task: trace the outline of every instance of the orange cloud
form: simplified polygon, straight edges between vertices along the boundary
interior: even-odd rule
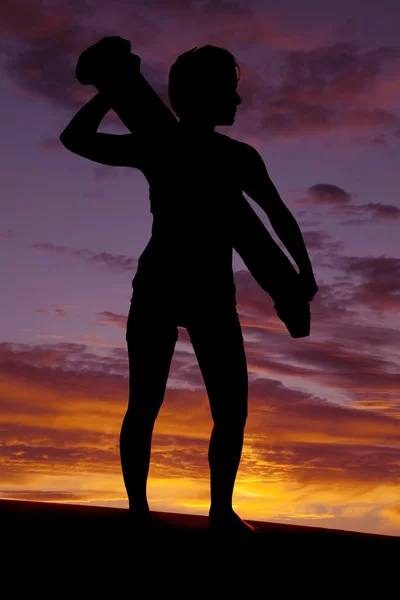
[[[243,517],[341,526],[367,531],[395,532],[397,525],[385,507],[391,507],[400,476],[398,420],[381,410],[357,409],[351,403],[339,404],[277,380],[280,373],[301,379],[305,372],[298,362],[309,363],[303,384],[305,388],[316,380],[321,384],[328,378],[327,394],[335,389],[327,368],[337,373],[336,390],[351,392],[361,387],[366,356],[338,351],[338,347],[307,340],[286,347],[286,360],[270,362],[270,375],[264,373],[267,364],[260,339],[250,345],[249,372],[257,371],[257,377],[249,380],[249,414],[242,459],[235,490],[235,502]],[[47,499],[120,505],[126,502],[119,462],[118,436],[128,396],[127,355],[123,348],[112,350],[106,358],[89,351],[86,346],[69,343],[33,347],[4,343],[0,345],[1,453],[1,489],[6,497]],[[165,400],[154,430],[149,488],[149,498],[153,509],[206,514],[209,501],[209,474],[207,452],[212,423],[208,402],[198,365],[193,362],[193,354],[179,349],[173,363]],[[378,376],[376,367],[374,376],[382,394],[388,381]],[[362,496],[362,507],[349,512],[348,506],[358,506]],[[173,387],[179,381],[191,387]],[[354,381],[355,371],[361,380]]]

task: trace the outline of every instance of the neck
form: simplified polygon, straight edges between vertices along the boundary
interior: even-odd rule
[[[210,135],[214,132],[215,126],[213,123],[202,121],[200,118],[195,121],[181,118],[179,122],[180,127],[182,131],[191,135],[198,137],[202,137]]]

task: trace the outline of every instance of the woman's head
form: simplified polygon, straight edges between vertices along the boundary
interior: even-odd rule
[[[200,48],[195,47],[179,56],[171,68],[169,74],[169,100],[174,111],[180,119],[190,120],[200,118],[215,121],[215,125],[229,125],[233,124],[236,107],[242,101],[236,90],[237,84],[240,78],[240,68],[232,54],[226,50],[215,46],[207,45]]]

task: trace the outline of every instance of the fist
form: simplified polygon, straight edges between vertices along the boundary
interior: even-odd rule
[[[79,57],[76,68],[76,77],[81,84],[88,85],[117,74],[125,69],[129,63],[130,68],[133,64],[139,71],[140,65],[140,57],[131,54],[131,42],[115,35],[111,37],[105,37],[95,44],[86,49]]]

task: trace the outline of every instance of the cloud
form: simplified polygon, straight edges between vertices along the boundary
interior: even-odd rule
[[[371,222],[375,223],[379,220],[396,220],[400,218],[400,208],[394,205],[380,203],[354,204],[352,201],[357,199],[358,195],[347,191],[337,185],[325,183],[319,183],[311,186],[307,189],[305,197],[294,200],[294,206],[314,206],[320,208],[327,207],[329,216],[344,216],[349,217],[353,216],[357,218],[345,220],[340,223],[342,225],[348,225],[365,224],[366,219],[361,218],[369,215]],[[298,211],[299,218],[304,214],[309,215],[309,210]],[[303,237],[310,236],[309,232],[305,232]]]
[[[386,516],[394,523],[398,526],[400,525],[400,504],[394,504],[394,505],[387,507],[382,510],[383,515]]]
[[[357,257],[345,256],[338,258],[337,264],[345,273],[349,281],[353,281],[353,289],[348,301],[354,305],[358,304],[366,306],[375,311],[381,314],[385,311],[398,311],[400,304],[400,285],[399,281],[400,269],[400,258],[383,256],[379,257]],[[357,277],[360,283],[355,283]]]
[[[358,327],[359,335],[352,338],[357,351],[352,352],[344,342],[341,346],[339,341],[291,344],[282,343],[286,358],[266,358],[265,354],[273,343],[262,335],[263,330],[254,325],[253,332],[258,333],[258,340],[247,344],[249,373],[257,373],[257,378],[251,381],[249,395],[251,403],[257,414],[257,423],[271,441],[282,436],[303,441],[310,436],[317,441],[337,440],[348,444],[350,439],[358,443],[382,443],[383,438],[389,443],[398,444],[397,424],[391,415],[393,404],[385,407],[384,395],[391,393],[394,399],[397,390],[395,375],[388,372],[390,360],[369,355],[367,349],[361,352],[362,329]],[[72,409],[81,412],[96,410],[100,415],[110,398],[114,400],[110,410],[115,416],[125,402],[127,391],[128,362],[126,353],[116,351],[107,356],[100,356],[82,344],[61,343],[50,346],[43,345],[34,347],[12,344],[2,344],[0,356],[4,373],[18,384],[17,390],[28,389],[42,400],[26,403],[26,393],[22,394],[21,401],[8,408],[8,413],[19,412],[23,405],[34,414],[66,410],[66,419]],[[183,369],[184,373],[181,377],[195,393],[194,398],[204,397],[205,391],[203,378],[192,353],[180,352],[171,368],[171,378],[180,378],[175,368]],[[316,384],[346,396],[347,400],[338,404],[283,385],[276,377],[290,377],[303,378],[310,385]],[[367,410],[356,408],[358,399],[373,398],[375,394],[382,399],[378,405]],[[175,411],[181,403],[186,406],[188,391],[175,389],[171,396]],[[124,317],[105,312],[105,316],[123,327]],[[391,340],[384,340],[382,335],[381,344],[388,346]],[[45,381],[46,393],[39,391]],[[52,404],[52,398],[59,398],[59,402]],[[78,400],[84,392],[85,400]],[[358,329],[355,324],[353,330],[355,335]],[[288,433],[287,422],[292,423]]]
[[[57,245],[50,243],[36,243],[38,244],[34,244],[30,247],[37,249],[45,251],[49,253],[54,254],[60,255],[69,254],[71,251],[64,246]]]
[[[367,531],[373,505],[369,499],[375,489],[380,490],[383,507],[389,504],[399,481],[399,408],[396,375],[389,372],[396,367],[395,347],[400,338],[395,330],[357,322],[338,308],[330,336],[292,341],[285,332],[275,330],[262,309],[250,296],[246,309],[255,316],[249,327],[242,315],[245,343],[249,372],[249,416],[236,496],[262,518],[317,520],[330,518],[336,525],[343,517]],[[119,463],[118,436],[128,398],[128,360],[126,348],[109,349],[100,354],[85,344],[63,343],[35,345],[1,343],[0,348],[0,413],[2,477],[1,488],[7,491],[7,497],[67,501],[121,501],[125,498]],[[212,421],[204,382],[192,348],[184,344],[174,355],[164,402],[154,429],[150,488],[162,493],[163,485],[175,486],[166,497],[179,512],[182,502],[191,502],[179,481],[197,481],[195,496],[207,505],[208,473],[207,452]],[[361,500],[365,496],[364,517],[346,516],[340,507],[345,496],[350,507]],[[100,316],[122,328],[126,317],[105,310]],[[272,493],[281,494],[280,506],[262,499]],[[382,513],[383,524],[393,520],[389,514]],[[325,300],[336,291],[325,288]],[[261,495],[259,503],[254,502],[254,493]],[[337,487],[341,490],[337,499],[333,490]],[[245,481],[252,479],[252,491]],[[56,496],[59,489],[66,495]]]
[[[281,481],[294,481],[305,486],[311,484],[340,484],[346,487],[355,485],[360,489],[370,490],[383,484],[396,486],[400,484],[400,467],[398,462],[400,454],[400,447],[394,448],[359,444],[306,442],[302,443],[287,441],[280,445],[273,444],[267,445],[263,444],[261,439],[252,439],[251,450],[246,459],[246,469],[252,472],[255,477],[259,476],[267,480],[271,478]]]
[[[375,223],[379,220],[383,220],[387,219],[394,220],[398,220],[400,217],[400,208],[394,205],[383,204],[379,202],[380,203],[369,203],[362,206],[362,209],[367,212],[371,213],[371,220]]]
[[[399,119],[396,114],[378,106],[372,107],[367,106],[366,96],[369,103],[376,92],[380,75],[386,65],[398,61],[400,54],[399,47],[382,47],[369,50],[363,50],[353,43],[340,43],[308,50],[294,50],[282,55],[280,66],[281,82],[268,90],[267,96],[261,93],[258,102],[267,102],[270,108],[262,119],[262,124],[273,136],[286,137],[298,137],[302,135],[326,133],[367,131],[379,127],[398,125]],[[260,83],[260,92],[265,90]]]
[[[308,193],[312,201],[319,205],[324,204],[331,204],[335,205],[340,204],[344,204],[346,205],[350,203],[353,196],[338,186],[330,184],[315,184],[308,189]]]
[[[387,140],[387,136],[384,134],[378,134],[371,139],[370,144],[373,146],[387,146],[388,144]]]
[[[30,245],[29,247],[52,254],[60,255],[64,255],[84,260],[88,263],[93,265],[102,267],[112,272],[118,272],[125,271],[132,272],[137,266],[137,261],[133,258],[122,255],[116,255],[105,252],[96,253],[85,249],[81,249],[75,250],[48,242],[41,242]]]
[[[54,105],[64,105],[66,84],[71,84],[75,73],[71,68],[69,53],[77,48],[81,36],[87,35],[80,21],[94,15],[94,9],[87,3],[74,0],[67,6],[59,4],[47,9],[40,0],[18,0],[14,1],[4,0],[0,14],[2,41],[1,50],[7,55],[6,71],[12,79],[22,87],[48,99]]]
[[[15,234],[10,230],[6,233],[0,233],[0,240],[8,240],[15,239]]]
[[[99,314],[105,324],[109,323],[114,324],[123,329],[125,329],[127,324],[127,317],[122,315],[118,315],[112,312],[108,311],[103,311],[105,312],[99,313]]]
[[[52,152],[57,152],[63,150],[64,148],[59,138],[55,138],[47,137],[40,141],[38,145],[41,150],[51,153]]]
[[[37,308],[34,312],[38,314],[51,314],[51,310],[60,318],[64,318],[69,315],[69,313],[68,309],[76,306],[72,305],[74,306],[66,305],[60,305],[52,304],[52,309],[49,310],[41,308]]]
[[[93,499],[93,493],[88,492],[84,493],[78,493],[71,491],[66,492],[47,490],[22,490],[24,491],[9,489],[9,490],[3,488],[1,494],[3,499],[15,500],[19,500],[39,502],[64,503],[78,503],[82,504]]]
[[[317,350],[312,344],[303,347],[304,340],[298,340],[294,344],[283,324],[277,317],[272,300],[260,287],[245,269],[234,274],[237,293],[237,302],[245,337],[250,335],[249,348],[255,352],[256,358],[261,355],[261,343],[266,349],[271,344],[277,343],[285,348],[285,353],[299,364],[309,363],[315,366],[326,360],[326,372],[316,372],[313,377],[327,385],[342,384],[345,389],[352,390],[353,386],[352,374],[355,370],[364,381],[366,387],[362,404],[366,401],[368,385],[370,392],[374,391],[377,368],[381,369],[387,392],[394,393],[395,385],[392,374],[396,369],[395,346],[399,341],[399,332],[392,328],[365,322],[365,310],[374,318],[381,318],[390,311],[396,315],[399,309],[400,289],[400,261],[393,257],[355,257],[339,254],[340,244],[331,241],[330,236],[311,231],[304,235],[306,243],[316,257],[315,263],[338,272],[330,286],[316,276],[319,290],[311,305],[311,328],[314,340],[318,340]],[[37,243],[31,247],[62,255],[68,255],[83,259],[95,265],[103,265],[113,272],[124,270],[134,271],[134,258],[101,252],[95,253],[85,250],[74,250],[48,243]],[[126,316],[103,310],[99,315],[101,324],[111,323],[121,328],[126,328]],[[290,363],[279,358],[270,364],[275,373],[293,373]],[[338,197],[340,203],[344,192],[339,188],[333,187],[332,197]],[[382,356],[376,357],[374,352],[369,357],[369,349],[382,348]],[[350,338],[357,351],[353,353],[346,343]],[[337,347],[343,348],[338,354]],[[185,375],[191,377],[190,370]]]
[[[321,46],[321,39],[299,31],[299,26],[294,17],[267,11],[257,11],[236,3],[211,3],[205,12],[197,9],[189,2],[137,2],[134,6],[124,0],[113,3],[113,17],[120,21],[111,30],[108,17],[110,8],[89,2],[72,2],[47,8],[38,0],[33,2],[5,0],[0,16],[3,40],[0,49],[6,56],[6,72],[17,84],[34,95],[47,99],[54,107],[76,110],[96,92],[93,86],[81,87],[75,79],[76,59],[83,50],[104,36],[118,34],[134,42],[134,51],[143,56],[142,70],[168,106],[167,83],[169,67],[180,53],[194,46],[194,38],[199,46],[209,43],[228,48],[234,53],[241,66],[243,74],[239,89],[243,97],[242,112],[242,126],[244,135],[261,143],[274,138],[297,138],[310,135],[351,134],[389,128],[396,133],[400,123],[399,118],[391,109],[398,95],[399,81],[397,65],[400,56],[399,47],[384,46],[363,49],[354,43],[337,43]],[[252,48],[265,56],[264,65],[255,64],[246,50]],[[384,143],[381,130],[373,139],[372,144]],[[112,118],[117,128],[122,126],[112,110],[106,118]],[[52,147],[51,142],[44,142],[44,149]],[[379,105],[381,97],[385,99],[384,106]],[[97,18],[102,9],[102,19]]]

